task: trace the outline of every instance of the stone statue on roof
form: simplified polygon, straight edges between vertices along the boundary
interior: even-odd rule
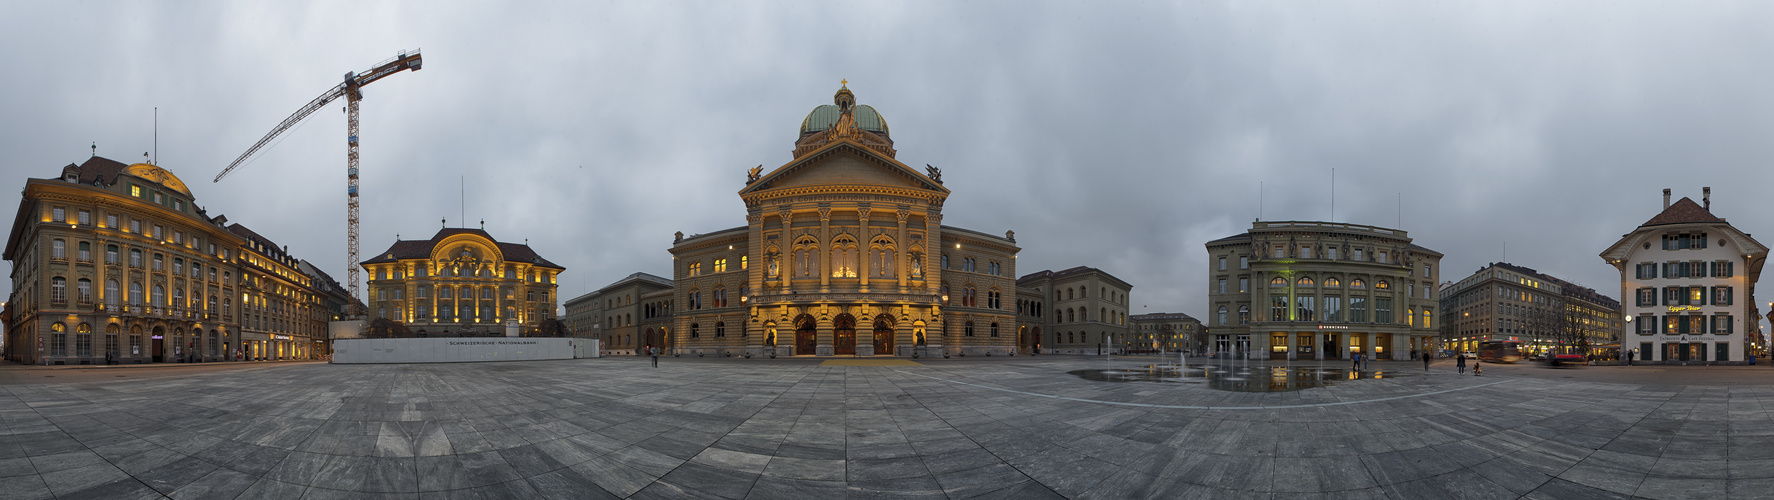
[[[930,178],[934,181],[938,183],[942,183],[941,177],[942,173],[941,169],[927,164],[927,173]]]
[[[759,165],[759,166],[751,168],[748,173],[747,180],[747,184],[749,184],[758,181],[761,177],[762,164]]]

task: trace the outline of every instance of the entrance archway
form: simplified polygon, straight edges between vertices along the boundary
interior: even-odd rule
[[[855,325],[856,321],[854,317],[847,313],[834,317],[834,336],[833,355],[855,355]]]
[[[816,353],[816,322],[812,316],[807,314],[802,314],[795,319],[796,328],[795,341],[795,355],[812,355]]]
[[[151,362],[164,362],[164,343],[165,329],[156,325],[151,331]]]
[[[873,336],[874,356],[894,355],[895,337],[894,320],[891,315],[881,314],[874,319],[874,329]]]

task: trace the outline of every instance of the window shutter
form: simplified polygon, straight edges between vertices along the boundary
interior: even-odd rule
[[[1726,272],[1725,276],[1729,277],[1734,275],[1734,262],[1726,262]]]
[[[1727,291],[1727,296],[1726,305],[1734,305],[1734,300],[1735,296],[1733,287],[1725,287]]]

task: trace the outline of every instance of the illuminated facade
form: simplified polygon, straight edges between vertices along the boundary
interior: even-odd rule
[[[1618,344],[1617,330],[1622,317],[1619,302],[1590,289],[1528,268],[1507,263],[1493,263],[1443,289],[1440,298],[1442,339],[1445,348],[1463,352],[1476,352],[1481,341],[1519,341],[1524,354],[1563,353],[1594,354],[1611,357]]]
[[[108,355],[123,364],[186,361],[309,359],[317,354],[307,339],[326,330],[311,278],[293,270],[296,261],[264,239],[198,207],[188,187],[173,173],[150,163],[125,164],[94,155],[81,165],[67,165],[56,179],[28,179],[4,256],[12,263],[12,288],[5,315],[7,327],[6,358],[26,364],[102,364]]]
[[[1628,321],[1620,327],[1621,349],[1638,351],[1637,362],[1682,364],[1687,363],[1744,363],[1749,352],[1766,349],[1756,332],[1759,318],[1753,293],[1769,249],[1710,211],[1710,188],[1704,188],[1702,204],[1685,197],[1672,204],[1670,190],[1664,189],[1664,210],[1610,246],[1599,256],[1621,272],[1621,291]]]
[[[408,331],[418,335],[483,336],[513,336],[537,328],[542,321],[553,319],[556,309],[556,281],[564,268],[537,255],[527,244],[497,242],[484,229],[444,228],[427,240],[398,240],[383,252],[361,263],[369,278],[366,302],[370,319],[385,318],[404,324]]]
[[[840,88],[832,105],[818,106],[802,121],[792,160],[766,173],[756,168],[738,194],[747,207],[746,226],[685,237],[680,234],[673,244],[674,319],[665,343],[681,352],[702,353],[801,355],[912,355],[922,348],[927,355],[1007,355],[1015,351],[1014,282],[1017,246],[1010,233],[1000,236],[942,225],[942,206],[950,193],[934,166],[921,172],[897,160],[887,122],[870,106],[858,105],[850,89]]]
[[[1208,242],[1209,314],[1205,325],[1209,351],[1237,357],[1302,360],[1348,359],[1350,353],[1363,352],[1377,359],[1403,359],[1435,347],[1436,286],[1442,254],[1414,244],[1405,231],[1357,224],[1302,221],[1258,221],[1248,232]]]

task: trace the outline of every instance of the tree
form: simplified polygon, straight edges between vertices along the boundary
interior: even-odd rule
[[[385,318],[377,318],[371,322],[366,332],[366,338],[407,338],[412,336],[405,326],[401,323]]]
[[[563,321],[553,318],[542,320],[535,329],[531,330],[531,336],[538,337],[571,337],[571,331]]]

